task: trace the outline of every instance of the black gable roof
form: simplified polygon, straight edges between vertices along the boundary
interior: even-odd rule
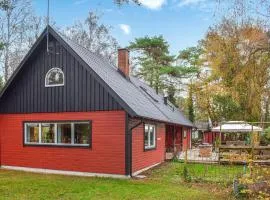
[[[193,126],[193,124],[187,119],[184,116],[178,109],[171,105],[165,105],[162,96],[155,93],[152,88],[151,88],[141,81],[134,77],[130,77],[129,81],[120,74],[115,66],[113,66],[106,60],[99,55],[91,52],[74,42],[68,39],[57,32],[51,27],[48,28],[50,34],[69,52],[76,57],[85,68],[87,70],[94,74],[97,78],[100,84],[109,91],[110,95],[118,102],[120,106],[128,112],[132,116],[147,118],[174,124],[178,124],[188,126]],[[38,45],[40,44],[41,40],[45,38],[47,33],[45,30],[23,60],[4,88],[1,93],[1,98],[16,76],[30,56],[35,50]]]

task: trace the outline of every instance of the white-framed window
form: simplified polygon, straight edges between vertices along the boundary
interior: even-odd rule
[[[91,140],[91,123],[88,121],[84,121],[70,122],[61,121],[57,122],[24,122],[24,144],[29,145],[47,145],[80,146],[90,146]]]
[[[144,127],[144,147],[146,150],[151,149],[157,148],[156,147],[156,126],[151,124],[145,124]]]
[[[62,70],[63,69],[57,68],[52,68],[46,73],[45,80],[45,87],[49,87],[64,86],[64,74]]]

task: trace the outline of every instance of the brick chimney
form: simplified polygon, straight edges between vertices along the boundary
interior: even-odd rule
[[[127,79],[129,76],[129,50],[125,48],[120,48],[122,49],[118,49],[118,69]]]

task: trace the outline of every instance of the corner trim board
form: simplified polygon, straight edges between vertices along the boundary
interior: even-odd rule
[[[28,172],[45,174],[49,174],[64,175],[73,176],[92,177],[98,177],[111,178],[126,179],[130,178],[130,176],[114,174],[96,173],[83,172],[73,171],[56,170],[40,168],[18,167],[20,166],[9,166],[3,165],[2,164],[1,169],[3,169]]]

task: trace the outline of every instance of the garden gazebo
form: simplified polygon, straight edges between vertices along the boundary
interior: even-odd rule
[[[244,145],[249,141],[246,141],[250,139],[249,136],[250,136],[249,133],[259,133],[263,131],[263,130],[261,127],[250,124],[244,121],[230,121],[223,123],[220,125],[211,129],[213,131],[211,132],[219,133],[219,137],[221,138],[221,143],[228,145]]]

